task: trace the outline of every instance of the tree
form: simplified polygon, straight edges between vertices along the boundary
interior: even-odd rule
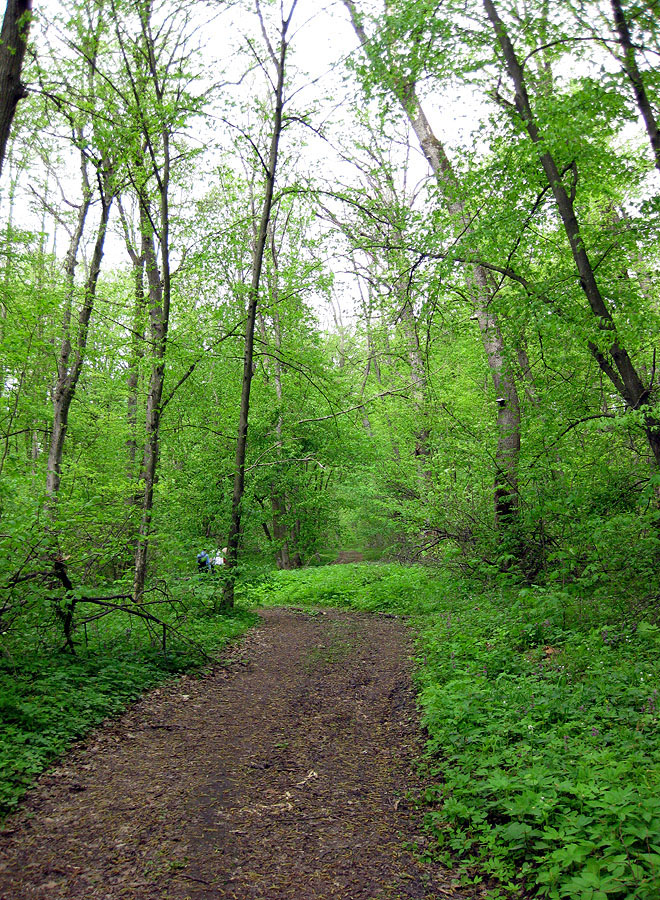
[[[474,304],[475,314],[495,391],[497,405],[498,437],[495,465],[494,507],[496,524],[504,525],[513,519],[518,504],[518,475],[520,448],[520,404],[515,380],[510,366],[500,323],[493,305],[493,284],[488,272],[478,263],[466,263],[467,287]],[[380,45],[385,57],[380,59],[376,42],[366,34],[358,9],[351,0],[344,0],[362,47],[373,66],[376,79],[380,79],[386,88],[393,93],[406,115],[437,181],[440,196],[458,232],[469,235],[471,223],[466,207],[460,182],[443,145],[433,131],[418,97],[414,78],[401,72],[388,52],[384,42]]]
[[[26,89],[20,80],[32,14],[33,0],[8,0],[0,36],[0,174],[1,174],[12,123],[18,102],[26,96]]]
[[[253,255],[251,280],[247,294],[247,317],[245,335],[243,374],[241,394],[230,529],[227,542],[226,570],[228,575],[224,589],[224,603],[231,608],[234,602],[234,582],[232,571],[237,565],[241,530],[241,508],[245,483],[245,464],[249,418],[250,397],[253,369],[254,337],[262,268],[268,239],[268,228],[273,202],[274,186],[277,173],[280,140],[284,123],[283,113],[285,102],[285,66],[288,47],[287,35],[296,4],[294,0],[286,16],[281,10],[278,48],[274,49],[266,32],[259,5],[257,8],[269,57],[274,66],[272,128],[268,158],[263,162],[265,182],[258,230]]]
[[[484,8],[494,30],[509,78],[513,84],[515,93],[514,100],[516,111],[532,143],[538,148],[540,164],[546,177],[569,244],[581,287],[602,338],[589,340],[589,348],[601,369],[630,410],[643,412],[643,427],[657,466],[660,466],[660,420],[647,408],[651,389],[637,369],[619,334],[614,317],[601,288],[575,208],[574,198],[565,185],[560,168],[554,154],[547,146],[543,132],[533,111],[524,71],[521,65],[507,29],[492,0],[483,0]]]
[[[172,295],[170,232],[171,226],[170,197],[175,138],[190,115],[199,110],[200,102],[188,90],[187,64],[191,31],[190,12],[184,6],[175,11],[155,6],[152,0],[110,0],[120,58],[119,83],[115,85],[115,107],[118,120],[125,117],[124,128],[126,165],[139,208],[139,227],[148,288],[151,370],[145,410],[145,439],[140,478],[142,485],[141,516],[136,543],[133,594],[136,601],[140,601],[144,592],[158,462],[161,412]],[[160,24],[153,25],[157,11]],[[176,154],[181,163],[185,154]]]
[[[64,122],[69,133],[68,140],[79,156],[81,178],[80,197],[64,263],[64,273],[66,288],[62,311],[61,334],[57,356],[57,372],[52,392],[52,420],[47,461],[46,487],[47,511],[53,524],[57,517],[57,503],[62,475],[62,464],[71,406],[86,359],[88,338],[95,302],[111,208],[115,193],[115,166],[112,149],[99,133],[93,110],[99,91],[97,76],[99,45],[104,28],[102,10],[88,4],[83,13],[85,24],[70,38],[77,55],[68,67],[62,66],[57,86],[47,84],[47,75],[41,73],[44,96],[52,114]],[[81,288],[76,281],[76,274],[85,241],[89,215],[97,202],[101,210],[94,238],[92,255]],[[45,196],[42,200],[45,210],[51,205]],[[61,551],[55,546],[54,551],[56,560]]]

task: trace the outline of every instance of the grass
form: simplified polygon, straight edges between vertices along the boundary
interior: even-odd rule
[[[418,631],[417,676],[423,723],[428,732],[426,823],[434,838],[435,856],[461,869],[466,880],[487,874],[497,881],[493,895],[519,896],[523,893],[559,900],[655,900],[660,894],[660,736],[658,732],[660,673],[660,627],[638,612],[634,617],[606,595],[505,584],[491,586],[395,565],[351,565],[276,574],[248,592],[251,603],[324,605],[410,615]]]

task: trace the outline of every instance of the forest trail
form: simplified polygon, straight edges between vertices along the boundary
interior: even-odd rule
[[[187,677],[149,693],[120,718],[107,724],[70,752],[28,795],[23,811],[10,819],[0,837],[0,900],[193,900],[253,898],[311,900],[383,900],[464,898],[441,868],[420,862],[405,845],[425,845],[420,815],[406,795],[418,788],[411,764],[422,748],[410,678],[411,633],[399,619],[328,610],[311,614],[293,608],[262,611],[263,623],[232,651],[228,663],[202,678]]]

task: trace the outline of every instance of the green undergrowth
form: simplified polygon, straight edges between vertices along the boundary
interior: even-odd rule
[[[256,620],[254,614],[239,607],[232,614],[214,615],[205,601],[203,585],[195,597],[188,596],[186,616],[177,615],[177,636],[170,635],[163,652],[160,632],[149,633],[138,619],[121,613],[115,614],[88,628],[85,641],[83,631],[77,633],[76,655],[55,649],[42,631],[31,634],[28,628],[4,634],[0,640],[0,819],[16,808],[25,791],[38,775],[76,740],[82,737],[106,718],[120,713],[146,689],[184,672],[204,667],[210,661],[203,655],[215,656],[227,643],[241,634]]]
[[[435,839],[435,855],[450,865],[459,865],[466,880],[489,876],[499,885],[492,894],[578,900],[656,900],[660,895],[660,736],[658,729],[660,666],[660,629],[653,620],[654,609],[644,611],[608,598],[604,589],[587,597],[583,591],[502,584],[488,587],[416,567],[351,565],[277,574],[249,592],[252,603],[334,606],[410,615],[418,631],[418,684],[423,723],[428,732],[426,822]]]

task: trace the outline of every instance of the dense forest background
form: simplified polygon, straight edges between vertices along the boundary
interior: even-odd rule
[[[589,670],[588,656],[618,648],[649,667],[657,655],[660,542],[660,416],[656,351],[660,332],[660,8],[656,0],[501,0],[314,5],[176,0],[71,0],[34,4],[9,0],[0,50],[0,83],[7,84],[0,201],[0,611],[6,656],[63,648],[69,653],[128,636],[137,618],[156,642],[177,634],[181,598],[226,611],[269,570],[319,566],[343,549],[440,570],[450,606],[486,589],[501,618],[478,626],[469,651],[479,674],[500,638],[533,666],[544,666],[574,629],[597,643],[582,644],[576,672]],[[660,851],[649,842],[660,813],[648,807],[646,817],[639,897],[654,897]],[[226,562],[212,583],[195,580],[197,551],[227,547]],[[645,715],[655,722],[655,695],[636,671],[630,728]],[[560,876],[547,876],[548,895],[597,897],[599,886],[552,894]],[[552,863],[575,877],[589,850]],[[414,574],[399,592],[413,603],[427,590]],[[526,848],[532,834],[514,830],[500,842]],[[585,739],[602,740],[602,727],[589,720]],[[482,825],[453,810],[470,834]],[[601,894],[633,897],[630,886]]]
[[[26,95],[18,105],[2,176],[2,565],[15,600],[36,588],[33,569],[50,569],[74,586],[125,581],[137,600],[149,580],[192,568],[197,550],[233,543],[229,564],[262,553],[287,569],[337,546],[370,548],[410,559],[457,557],[465,567],[515,568],[532,581],[541,573],[606,581],[618,590],[655,572],[660,448],[656,403],[658,187],[657,30],[653,7],[548,2],[523,8],[390,6],[385,14],[352,6],[304,10],[180,3],[77,2],[36,9],[22,75]],[[343,44],[325,72],[304,73],[314,52],[305,35],[340,18]],[[242,393],[249,379],[249,431],[242,458],[236,456]]]

